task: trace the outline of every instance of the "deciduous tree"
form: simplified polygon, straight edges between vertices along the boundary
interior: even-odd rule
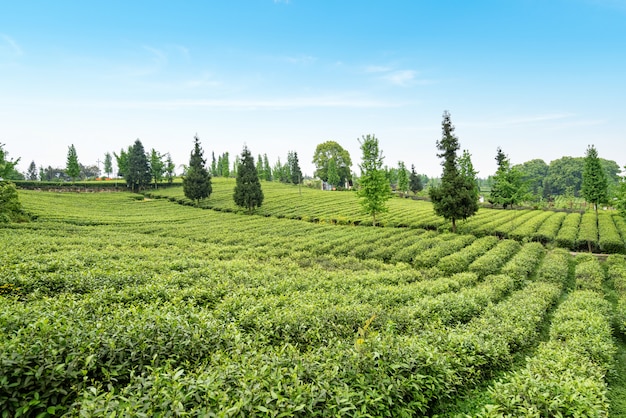
[[[203,156],[203,151],[197,134],[194,138],[194,147],[191,153],[190,158],[189,165],[183,178],[183,187],[184,193],[187,198],[198,202],[202,199],[209,197],[212,192],[211,176],[205,166],[206,162]]]
[[[236,183],[233,198],[236,205],[245,208],[250,212],[262,205],[264,197],[259,179],[254,162],[254,160],[247,146],[245,145],[241,154],[240,163],[237,172]]]
[[[493,178],[489,202],[496,205],[502,205],[504,209],[519,203],[526,197],[526,188],[522,180],[522,174],[518,169],[511,166],[509,158],[505,155],[500,147],[498,147],[496,158],[498,168]]]
[[[161,182],[165,173],[165,164],[163,160],[163,156],[159,152],[152,148],[150,152],[150,170],[152,179],[155,189],[158,187],[158,182]]]
[[[340,179],[339,182],[342,186],[351,178],[350,169],[352,165],[349,152],[342,147],[335,141],[327,141],[317,145],[313,158],[313,164],[317,167],[314,175],[324,181],[328,182],[328,164],[331,158],[334,158],[337,167],[337,171]]]
[[[108,151],[105,155],[104,164],[104,171],[107,175],[107,177],[110,177],[113,170],[112,161],[112,157],[111,155]]]
[[[72,144],[68,149],[66,164],[66,173],[74,182],[80,173],[80,167],[75,146]]]
[[[443,115],[442,128],[442,139],[437,141],[437,148],[442,152],[436,155],[442,159],[443,172],[440,185],[429,188],[429,194],[432,201],[435,213],[452,222],[452,231],[456,233],[456,221],[460,219],[466,219],[475,214],[478,210],[478,199],[474,191],[475,185],[460,173],[456,154],[460,147],[458,139],[454,134],[454,127],[451,121],[449,112],[445,111]]]
[[[405,193],[409,190],[409,175],[404,162],[399,160],[398,167],[398,177],[397,188],[400,192]]]
[[[358,194],[364,212],[372,216],[372,223],[376,226],[376,215],[388,211],[387,202],[391,197],[391,189],[383,168],[383,159],[382,150],[379,149],[379,143],[377,138],[373,135],[368,135],[363,137],[359,141],[362,152],[362,162],[359,166],[361,171]]]
[[[337,167],[336,162],[334,158],[332,158],[328,161],[327,174],[327,183],[331,185],[332,186],[338,186],[340,179],[337,169]]]

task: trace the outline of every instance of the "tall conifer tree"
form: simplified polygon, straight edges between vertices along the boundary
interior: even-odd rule
[[[584,164],[582,178],[582,185],[581,194],[588,202],[593,204],[597,217],[598,211],[598,204],[605,203],[608,199],[608,182],[596,149],[595,146],[592,145],[587,148]]]
[[[244,208],[251,212],[262,205],[264,197],[259,179],[253,158],[247,146],[244,146],[239,162],[233,198],[236,205]]]
[[[442,158],[443,173],[440,185],[430,188],[429,192],[433,205],[435,213],[452,222],[452,231],[456,233],[456,220],[465,219],[475,214],[478,210],[478,197],[475,192],[475,184],[460,173],[456,152],[460,149],[459,140],[455,135],[449,112],[445,111],[443,115],[441,140],[437,141],[437,147],[441,152],[437,157]]]
[[[194,147],[191,153],[189,164],[187,171],[183,179],[183,188],[185,196],[189,199],[193,200],[197,203],[202,199],[209,197],[212,192],[211,176],[205,166],[206,162],[203,156],[203,152],[197,134],[194,138]]]

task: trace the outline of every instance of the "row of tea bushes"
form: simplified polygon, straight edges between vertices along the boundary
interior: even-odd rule
[[[606,263],[609,279],[611,280],[617,295],[617,303],[615,317],[615,323],[616,327],[622,334],[626,335],[626,256],[614,254],[609,256]]]
[[[601,294],[591,290],[579,290],[570,294],[565,302],[561,304],[555,313],[551,324],[549,341],[541,344],[533,357],[529,358],[525,367],[510,374],[496,383],[490,391],[494,403],[486,406],[481,417],[528,416],[552,416],[607,417],[609,406],[606,396],[607,387],[605,376],[613,367],[616,350],[612,337],[612,331],[610,323],[610,305]]]

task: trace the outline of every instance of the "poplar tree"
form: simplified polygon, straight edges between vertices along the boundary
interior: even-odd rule
[[[444,111],[442,125],[442,138],[436,144],[441,153],[436,155],[442,160],[443,172],[440,185],[428,189],[435,213],[452,222],[452,232],[456,232],[456,221],[460,219],[466,219],[478,212],[478,197],[474,192],[475,184],[462,175],[459,169],[457,157],[457,152],[460,148],[458,139],[454,133],[454,128],[448,111]]]
[[[74,182],[80,174],[80,167],[75,146],[72,144],[68,149],[66,165],[66,173]]]
[[[107,175],[109,178],[113,170],[112,165],[112,157],[110,153],[108,151],[105,155],[104,164],[104,171]]]
[[[253,158],[247,146],[244,146],[239,162],[233,198],[236,205],[246,209],[250,212],[262,205],[264,197],[259,179]]]
[[[359,185],[358,195],[361,199],[361,204],[364,212],[372,216],[372,222],[375,227],[376,223],[376,216],[381,213],[388,211],[387,202],[391,197],[391,189],[383,168],[383,157],[382,152],[379,148],[378,139],[373,135],[362,136],[362,141],[359,141],[362,152],[362,162],[360,166],[361,174]]]
[[[205,166],[206,162],[203,156],[203,152],[197,134],[194,138],[194,147],[191,153],[190,158],[189,165],[183,179],[183,190],[186,197],[198,203],[202,199],[209,197],[212,192],[211,176]]]
[[[605,203],[608,199],[608,182],[596,149],[594,145],[592,145],[587,148],[584,164],[582,178],[582,186],[581,193],[587,202],[593,203],[597,218],[598,212],[598,204]]]
[[[399,161],[398,166],[398,182],[397,187],[400,192],[405,193],[409,190],[409,176],[404,162],[403,161]]]

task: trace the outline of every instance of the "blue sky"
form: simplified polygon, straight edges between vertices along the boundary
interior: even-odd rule
[[[588,145],[593,143],[602,157],[626,164],[626,0],[496,0],[456,1],[416,0],[358,1],[354,0],[106,1],[23,1],[3,2],[0,8],[0,140],[13,158],[20,157],[22,171],[31,163],[64,167],[68,146],[75,144],[80,162],[87,165],[140,139],[146,148],[170,153],[177,165],[187,163],[196,132],[206,152],[238,154],[245,143],[254,155],[267,153],[271,162],[285,161],[289,149],[297,152],[305,173],[313,174],[312,156],[317,144],[334,139],[350,152],[357,172],[360,155],[358,137],[376,134],[388,165],[395,167],[400,160],[433,177],[442,173],[435,144],[440,137],[442,112],[449,109],[462,149],[468,149],[481,178],[494,173],[496,149],[499,145],[515,164],[539,157],[548,162],[563,156],[583,156]]]

